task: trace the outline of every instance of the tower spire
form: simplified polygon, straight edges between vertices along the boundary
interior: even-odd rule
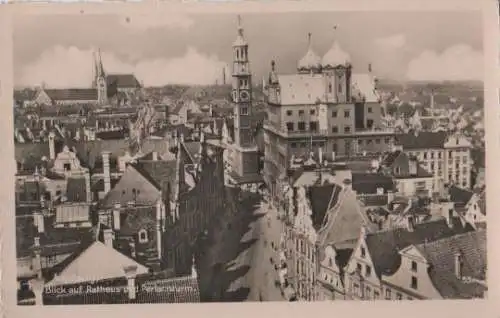
[[[101,50],[99,47],[98,52],[98,76],[100,77],[105,75],[104,72],[104,70],[102,60],[101,54]]]
[[[239,35],[243,36],[243,28],[241,22],[241,16],[239,15],[237,16],[238,24],[238,31]]]
[[[312,47],[312,34],[310,31],[308,34],[308,49],[311,49]]]

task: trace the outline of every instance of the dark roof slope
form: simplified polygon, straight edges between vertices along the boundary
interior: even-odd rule
[[[74,100],[91,100],[93,101],[98,99],[98,93],[96,89],[74,88],[76,89],[46,89],[45,91],[48,96],[53,100],[65,100],[69,101]]]
[[[382,274],[387,275],[392,275],[399,267],[401,262],[401,258],[399,251],[411,245],[421,244],[426,241],[431,242],[436,240],[471,231],[474,230],[468,224],[464,226],[458,218],[453,218],[453,227],[448,226],[445,219],[444,218],[433,221],[416,224],[413,231],[410,231],[406,228],[399,228],[367,234],[365,241],[374,265],[376,273],[380,278]]]
[[[452,202],[464,205],[468,203],[472,197],[474,193],[465,189],[460,188],[456,186],[453,185],[449,187],[448,192],[450,196],[450,199]]]
[[[113,85],[111,86],[116,86],[116,88],[139,88],[142,86],[141,85],[137,79],[133,74],[110,74],[106,76],[107,86]]]
[[[417,134],[412,133],[402,134],[396,136],[397,143],[402,146],[404,150],[421,149],[430,149],[443,148],[445,142],[447,137],[447,132],[425,132],[421,132]]]
[[[308,199],[311,205],[313,226],[314,226],[316,230],[319,230],[323,224],[324,219],[326,214],[330,207],[334,205],[338,199],[340,192],[342,188],[334,184],[325,184],[327,185],[314,186],[309,188],[307,192]]]
[[[378,188],[384,189],[384,192],[393,191],[395,187],[392,177],[383,174],[375,173],[366,173],[358,172],[356,173],[352,173],[352,186],[353,190],[360,194],[376,194]]]
[[[416,247],[424,256],[431,266],[429,274],[435,288],[439,291],[443,298],[481,298],[487,286],[474,282],[468,282],[458,278],[455,274],[455,254],[461,253],[463,261],[462,273],[463,277],[469,277],[483,281],[486,280],[487,257],[486,244],[486,230],[480,230],[435,241],[430,243],[417,245]]]
[[[67,183],[67,192],[66,194],[68,202],[86,202],[87,198],[86,185],[86,179],[84,178],[68,178]]]

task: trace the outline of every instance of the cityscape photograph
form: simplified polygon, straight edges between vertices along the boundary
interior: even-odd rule
[[[483,17],[481,11],[349,11],[196,13],[163,15],[18,14],[13,17],[14,92],[13,97],[15,163],[15,233],[18,305],[55,305],[296,301],[474,299],[487,298],[487,283]]]

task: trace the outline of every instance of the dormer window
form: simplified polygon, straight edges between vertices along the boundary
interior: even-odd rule
[[[69,163],[65,163],[63,166],[65,171],[70,171],[71,169],[71,164]]]
[[[147,243],[148,241],[148,235],[146,230],[145,229],[141,229],[138,233],[139,243]]]

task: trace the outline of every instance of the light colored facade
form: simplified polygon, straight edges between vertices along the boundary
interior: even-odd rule
[[[337,252],[333,246],[326,246],[324,249],[324,258],[320,259],[319,272],[317,279],[317,288],[315,300],[325,301],[330,300],[341,300],[345,299],[344,276],[343,268],[341,268],[337,262]]]
[[[469,140],[463,135],[453,135],[448,138],[444,144],[444,159],[445,173],[444,175],[446,183],[452,183],[468,190],[471,186],[471,167],[472,169],[471,150],[472,146]]]

